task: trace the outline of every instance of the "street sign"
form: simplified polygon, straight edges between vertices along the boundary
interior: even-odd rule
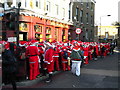
[[[76,34],[80,34],[82,30],[80,28],[76,28],[76,32],[75,30]]]

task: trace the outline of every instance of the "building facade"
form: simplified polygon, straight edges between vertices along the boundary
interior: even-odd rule
[[[70,39],[74,39],[84,41],[93,41],[94,39],[94,17],[95,1],[91,0],[80,0],[79,2],[75,1],[77,2],[73,2],[72,12],[72,16],[73,26],[72,25],[69,31],[69,37]],[[82,30],[81,34],[79,35],[75,33],[76,28],[81,28]]]
[[[46,40],[44,41],[50,41],[50,42],[55,40],[58,41],[67,41],[68,39],[68,34],[69,26],[72,25],[72,20],[69,19],[69,6],[70,0],[61,0],[56,2],[53,0],[8,0],[4,0],[4,6],[5,12],[6,14],[12,12],[16,12],[14,8],[18,8],[18,5],[19,1],[21,2],[20,12],[19,21],[19,40],[27,40],[36,39],[40,41]],[[14,30],[10,30],[7,26],[9,25],[2,26],[4,26],[3,29],[4,33],[2,34],[4,35],[3,38],[7,37],[15,37],[16,35],[16,31]],[[6,15],[3,21],[3,22],[7,22],[6,21],[7,16]]]
[[[0,0],[0,40],[2,40],[2,21],[4,13],[3,4],[3,0]]]
[[[97,28],[98,32],[97,30],[98,34],[97,32],[98,41],[103,41],[101,42],[107,41],[111,42],[115,41],[116,42],[118,38],[118,30],[117,26],[98,26]]]

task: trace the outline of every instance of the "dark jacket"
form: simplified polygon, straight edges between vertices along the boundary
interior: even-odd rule
[[[71,60],[83,60],[83,54],[81,50],[79,48],[78,50],[74,49],[73,49],[70,56]]]
[[[12,54],[10,50],[5,50],[2,54],[2,71],[5,73],[13,73],[17,71],[16,64],[17,66],[17,62],[16,59]]]

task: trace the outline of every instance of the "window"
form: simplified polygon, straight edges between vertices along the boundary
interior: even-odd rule
[[[69,4],[69,20],[71,16],[71,1]]]
[[[38,7],[38,0],[36,0],[36,7]]]
[[[90,14],[86,13],[86,21],[88,25],[88,21],[89,15]]]
[[[30,7],[33,8],[33,0],[30,0]]]
[[[55,13],[57,16],[59,14],[58,11],[59,13],[58,9],[59,11],[58,6],[59,5],[55,5],[56,10]]]
[[[50,3],[51,2],[47,1],[46,8],[46,10],[50,12]]]
[[[80,18],[82,24],[83,22],[83,10],[81,10],[80,13]]]
[[[93,11],[93,3],[91,1],[91,11]]]
[[[70,12],[71,13],[69,9],[69,20],[71,16]]]
[[[86,7],[89,8],[89,6],[88,1]]]
[[[89,8],[89,1],[87,0],[86,7]]]
[[[76,8],[76,18],[78,22],[78,14],[79,8]]]
[[[91,26],[93,23],[93,16],[91,16]]]
[[[27,7],[27,1],[25,0],[25,7]]]
[[[86,29],[86,33],[85,37],[88,41],[88,29]]]
[[[36,0],[35,5],[36,7],[40,9],[41,7],[41,0]]]

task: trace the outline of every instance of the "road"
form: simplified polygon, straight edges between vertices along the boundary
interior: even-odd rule
[[[60,72],[60,73],[54,75],[53,77],[53,81],[50,83],[46,83],[44,82],[45,80],[40,81],[36,84],[29,86],[18,86],[18,88],[30,88],[28,89],[33,88],[35,89],[40,88],[118,88],[118,86],[120,86],[118,82],[118,57],[120,54],[120,53],[116,52],[112,55],[109,55],[104,58],[100,58],[96,61],[92,60],[90,60],[88,65],[84,65],[81,69],[81,75],[79,77],[75,75],[72,74],[71,71]]]
[[[2,80],[2,60],[0,58],[0,88],[1,90]]]

